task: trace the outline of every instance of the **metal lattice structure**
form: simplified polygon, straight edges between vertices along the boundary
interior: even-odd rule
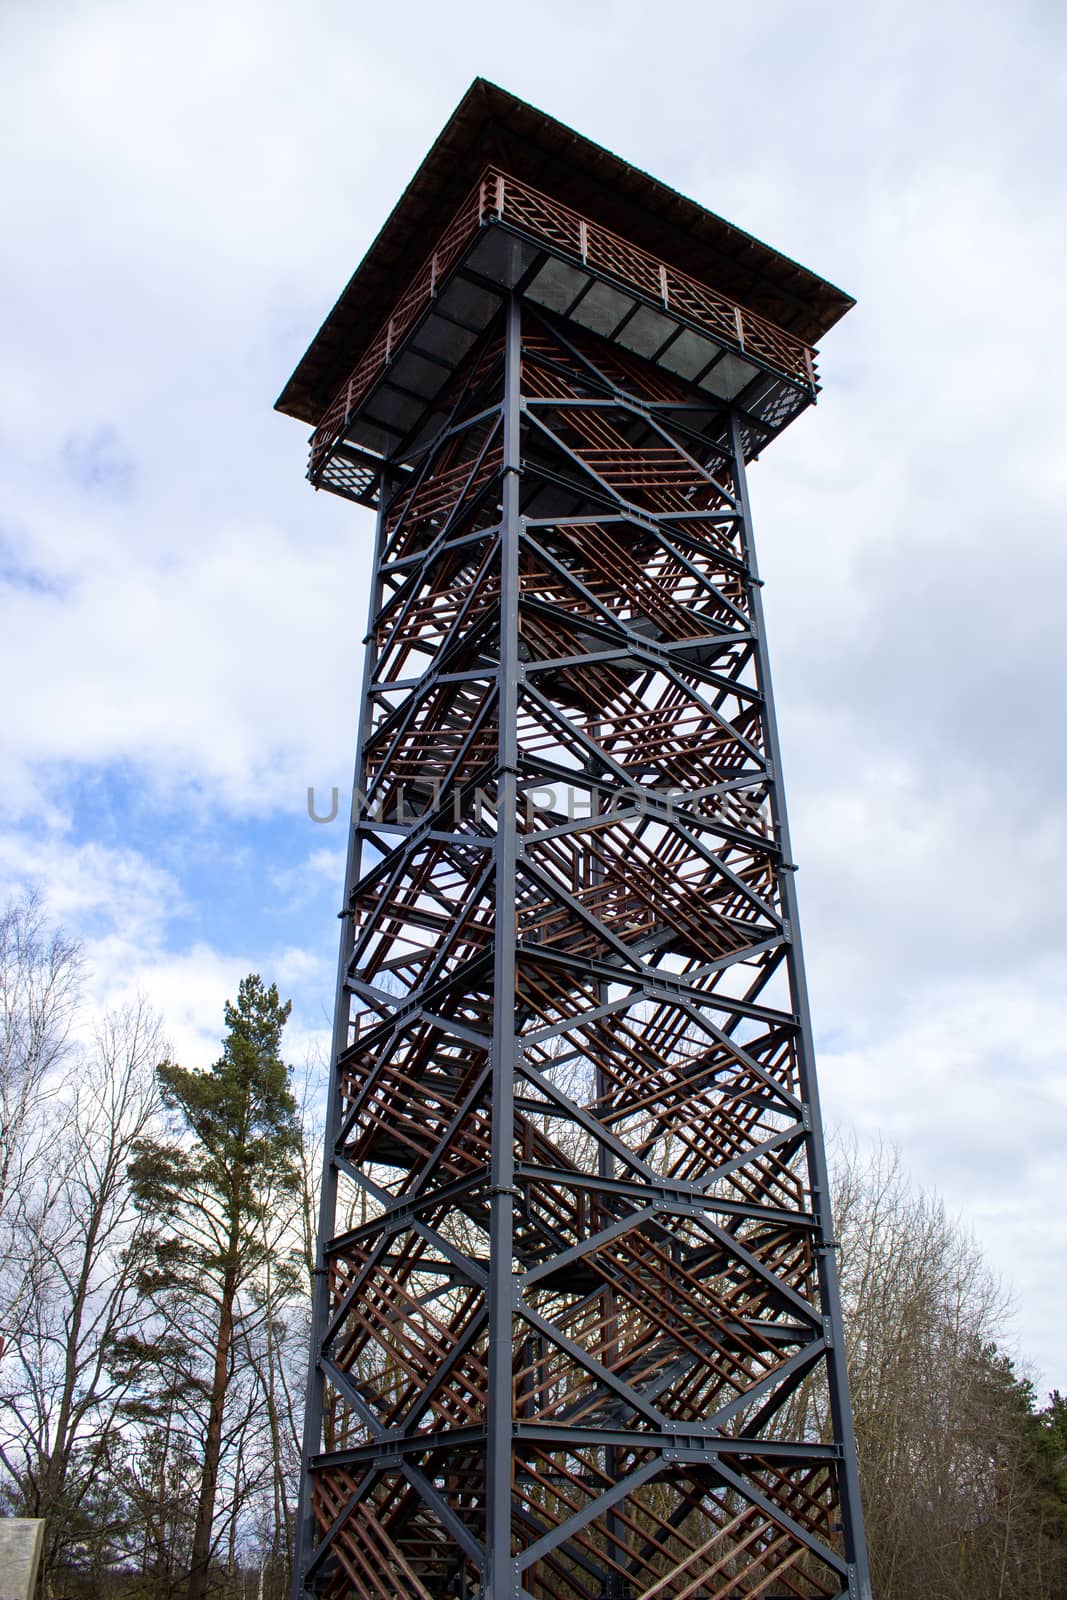
[[[815,365],[807,341],[491,162],[426,243],[426,265],[384,305],[317,418],[311,481],[377,508],[377,543],[344,911],[295,1595],[336,1599],[733,1600],[737,1597],[869,1597],[815,1074],[745,464],[816,395]],[[825,1419],[817,1434],[796,1430],[801,1412]]]

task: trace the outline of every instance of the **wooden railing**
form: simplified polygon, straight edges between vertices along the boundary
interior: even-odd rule
[[[664,307],[724,345],[753,358],[815,394],[816,376],[812,349],[800,339],[628,241],[503,171],[489,166],[471,192],[337,394],[312,437],[311,476],[346,432],[349,420],[437,293],[438,287],[482,226],[499,220],[551,250],[585,265],[597,274]]]

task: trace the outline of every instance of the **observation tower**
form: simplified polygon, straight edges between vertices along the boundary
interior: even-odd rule
[[[313,427],[309,481],[376,512],[376,545],[342,921],[294,1600],[870,1600],[824,1151],[746,466],[818,396],[814,345],[853,303],[827,282],[492,84],[474,81],[285,387],[278,409]]]

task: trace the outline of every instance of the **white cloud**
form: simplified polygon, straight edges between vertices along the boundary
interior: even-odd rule
[[[188,1066],[207,1067],[217,1055],[224,1028],[223,1009],[248,971],[259,969],[297,1002],[285,1038],[287,1057],[296,1064],[323,1050],[330,1023],[323,1011],[323,996],[332,996],[333,954],[327,941],[319,948],[265,945],[259,929],[251,925],[245,947],[227,950],[190,935],[194,912],[175,875],[134,849],[75,843],[60,832],[40,830],[31,840],[21,831],[0,832],[0,906],[32,890],[40,892],[49,917],[80,941],[85,959],[84,1024],[143,995],[164,1020],[166,1037],[176,1058]]]
[[[860,303],[824,344],[822,401],[771,449],[752,477],[812,984],[830,1113],[894,1132],[921,1182],[940,1184],[1020,1291],[1020,1340],[1062,1385],[1047,1338],[1066,1240],[1050,1220],[1063,1133],[1064,795],[1062,612],[1067,441],[1059,395],[1067,341],[1062,270],[1067,234],[1059,193],[1065,12],[1042,3],[932,7],[918,0],[710,11],[691,4],[658,30],[635,0],[588,12],[547,0],[514,13],[474,0],[461,28],[429,2],[396,14],[324,0],[313,15],[266,0],[149,8],[129,0],[9,8],[3,19],[3,206],[7,381],[0,388],[0,671],[6,685],[0,874],[43,882],[54,911],[86,934],[102,1000],[142,985],[165,1014],[178,1052],[205,1065],[217,1049],[223,1001],[249,967],[269,961],[303,999],[289,1036],[294,1055],[321,1041],[321,1009],[332,1001],[332,923],[319,946],[212,931],[213,904],[172,845],[183,824],[302,814],[306,788],[348,784],[365,616],[370,517],[303,485],[303,432],[269,410],[287,374],[475,70],[487,73],[850,289]],[[157,846],[73,841],[72,780],[116,768],[143,794],[168,797]],[[272,894],[294,916],[343,871],[332,834],[280,860],[247,843]]]
[[[347,851],[342,843],[334,847],[324,846],[310,851],[302,861],[286,867],[271,869],[271,879],[290,905],[298,905],[324,887],[333,891],[339,900],[344,888]],[[316,809],[327,815],[330,809],[330,796],[322,789],[316,791],[314,802]],[[345,823],[339,791],[338,814],[330,826],[335,834],[343,834]]]
[[[824,1101],[829,1115],[871,1140],[884,1136],[899,1144],[908,1167],[941,1192],[952,1212],[974,1231],[992,1266],[1015,1291],[1020,1352],[1033,1363],[1046,1384],[1058,1383],[1062,1351],[1059,1330],[1067,1313],[1067,1287],[1062,1273],[1048,1269],[1067,1252],[1067,1223],[1062,1210],[1062,1151],[1067,1141],[1067,1078],[1061,1041],[1067,1031],[1067,992],[1047,968],[1037,968],[1026,982],[997,979],[925,986],[918,994],[900,996],[901,1015],[894,1025],[870,1030],[851,1047],[823,1046],[819,1062]]]
[[[158,557],[114,546],[86,520],[90,552],[70,590],[54,593],[46,587],[16,587],[7,597],[7,625],[0,648],[0,668],[11,680],[23,673],[23,691],[7,708],[0,739],[8,766],[129,761],[166,787],[204,787],[224,804],[246,810],[303,806],[307,783],[337,776],[338,752],[351,744],[358,690],[353,668],[362,634],[337,578],[338,565],[349,564],[356,584],[361,572],[360,553],[320,544],[301,550],[275,527],[227,520],[217,526],[214,547],[193,555]]]

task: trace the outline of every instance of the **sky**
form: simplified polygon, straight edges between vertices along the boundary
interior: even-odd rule
[[[0,8],[0,323],[0,673],[0,902],[34,884],[54,917],[85,944],[90,1002],[101,1011],[140,991],[160,1010],[177,1058],[204,1067],[217,1055],[224,1001],[254,969],[295,1000],[286,1041],[294,1062],[322,1059],[332,1003],[345,822],[312,823],[306,795],[350,786],[371,539],[371,514],[305,484],[306,429],[272,411],[275,397],[426,150],[475,74],[489,77],[850,291],[859,304],[821,346],[822,395],[751,472],[825,1117],[832,1130],[896,1142],[916,1183],[938,1190],[1014,1294],[1013,1344],[1043,1389],[1067,1387],[1064,1156],[1067,1145],[1067,758],[1065,744],[1067,245],[1067,10],[1049,0],[734,5],[594,3],[344,5],[337,0],[189,0],[174,8],[120,0],[10,0]]]

